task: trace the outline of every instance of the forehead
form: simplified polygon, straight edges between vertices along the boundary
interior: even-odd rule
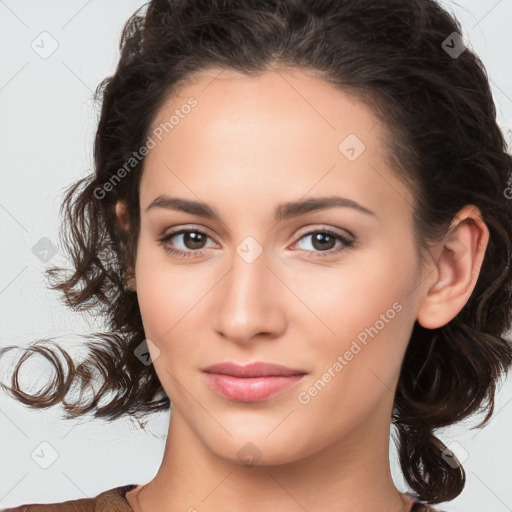
[[[175,93],[169,96],[159,110],[152,123],[151,130],[161,127],[176,113],[185,108],[191,96],[198,102],[192,112],[196,127],[200,125],[203,132],[211,128],[210,136],[217,132],[222,136],[225,130],[236,136],[237,125],[248,128],[251,123],[257,129],[264,123],[268,133],[278,132],[280,144],[300,135],[318,145],[318,139],[325,139],[325,144],[337,148],[340,137],[349,133],[354,133],[370,142],[379,132],[372,133],[379,123],[372,111],[361,99],[321,79],[318,73],[310,70],[291,68],[282,68],[250,76],[232,70],[218,69],[204,70],[194,75],[178,87]],[[173,132],[181,131],[179,124],[184,125],[188,114],[172,127]],[[286,134],[281,131],[284,127],[288,128]]]
[[[403,185],[388,168],[389,152],[383,141],[385,128],[368,106],[356,97],[329,84],[308,70],[282,69],[251,76],[232,71],[213,69],[198,73],[165,101],[152,122],[149,135],[159,133],[160,138],[146,158],[141,186],[141,207],[150,202],[163,186],[182,191],[188,196],[209,194],[213,183],[217,194],[221,188],[244,187],[245,194],[249,190],[265,195],[269,201],[286,193],[292,198],[321,193],[340,186],[349,194],[360,195],[363,189],[377,201],[389,200],[390,196],[409,194]]]

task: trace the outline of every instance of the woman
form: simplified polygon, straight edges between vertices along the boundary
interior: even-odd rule
[[[49,505],[27,505],[7,510],[116,510],[142,512],[157,510],[277,510],[436,511],[433,505],[454,499],[463,490],[466,474],[455,456],[436,436],[434,430],[455,423],[483,407],[491,417],[496,383],[512,364],[512,348],[504,335],[511,325],[511,271],[512,208],[506,192],[511,184],[512,161],[495,118],[495,109],[483,65],[460,41],[460,25],[432,0],[293,0],[153,1],[129,20],[123,33],[119,68],[96,91],[103,105],[95,142],[95,173],[72,186],[65,199],[68,250],[76,266],[72,276],[60,277],[60,268],[49,272],[73,309],[99,308],[113,330],[88,345],[92,355],[76,367],[69,357],[70,379],[55,380],[52,390],[34,397],[21,392],[13,374],[11,394],[28,405],[46,407],[62,401],[70,418],[91,412],[98,417],[140,416],[172,407],[165,452],[158,473],[150,482],[109,489],[94,498]],[[395,426],[401,467],[412,492],[398,492],[391,477],[388,456],[391,423]],[[83,396],[72,402],[67,396],[72,383],[87,391],[98,369],[103,377],[92,403]],[[48,347],[34,346],[31,351],[48,357]]]

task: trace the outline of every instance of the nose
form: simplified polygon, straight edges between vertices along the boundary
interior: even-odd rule
[[[217,303],[215,310],[214,328],[220,336],[238,344],[247,344],[259,338],[272,339],[280,336],[286,328],[286,287],[270,264],[269,259],[264,251],[252,261],[240,250],[233,256],[231,269],[226,273],[219,284],[215,299]]]

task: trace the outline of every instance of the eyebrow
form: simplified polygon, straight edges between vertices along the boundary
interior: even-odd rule
[[[274,214],[274,220],[277,222],[305,214],[311,212],[336,207],[342,207],[351,208],[366,214],[375,216],[375,213],[354,201],[349,199],[337,196],[322,197],[303,199],[279,204],[276,208]],[[159,196],[152,201],[146,209],[147,212],[152,209],[159,208],[180,211],[220,221],[220,217],[218,213],[206,203],[175,197],[170,197],[164,194]]]

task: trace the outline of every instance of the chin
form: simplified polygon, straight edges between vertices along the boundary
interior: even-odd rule
[[[306,452],[308,447],[302,445],[304,437],[296,439],[284,430],[280,437],[273,432],[269,438],[267,428],[264,433],[255,429],[237,432],[228,428],[233,437],[226,434],[221,441],[218,437],[206,440],[205,445],[214,455],[234,464],[247,467],[262,466],[277,466],[295,462],[308,455]],[[309,446],[310,450],[314,452],[314,446]]]

